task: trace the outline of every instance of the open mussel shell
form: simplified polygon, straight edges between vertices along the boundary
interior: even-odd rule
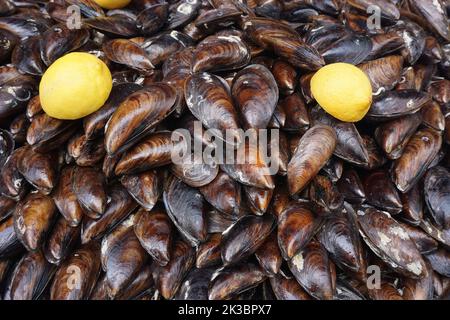
[[[105,146],[109,155],[113,155],[128,148],[139,138],[140,138],[172,112],[177,104],[178,97],[176,91],[172,86],[162,83],[155,83],[145,88],[130,95],[121,103],[108,122],[105,131]]]
[[[81,243],[86,243],[94,239],[99,239],[110,231],[121,222],[128,217],[129,214],[137,207],[136,203],[128,193],[126,189],[119,184],[113,184],[108,191],[108,199],[109,199],[104,212],[98,219],[84,219],[82,223],[81,238]]]
[[[55,300],[81,300],[89,298],[99,276],[101,270],[100,247],[98,243],[94,241],[82,246],[71,254],[58,268],[54,277],[50,290],[50,299]]]
[[[44,241],[46,236],[54,222],[57,212],[56,207],[52,198],[38,193],[30,193],[28,196],[19,202],[13,214],[15,232],[22,243],[30,252],[38,249]]]
[[[72,189],[76,196],[82,208],[86,209],[86,214],[94,218],[99,218],[104,213],[107,201],[107,197],[105,184],[106,184],[104,175],[101,171],[92,167],[81,167],[77,166],[74,170],[72,178]]]
[[[222,255],[222,260],[225,266],[231,265],[241,261],[255,252],[263,243],[273,229],[275,221],[275,217],[269,214],[267,214],[260,217],[252,215],[246,215],[241,218],[230,228],[223,234],[221,257]]]
[[[322,225],[322,219],[316,216],[304,205],[295,201],[291,201],[284,210],[278,217],[278,230],[277,234],[278,240],[278,244],[284,259],[289,260],[292,258],[307,245]]]
[[[39,249],[38,251],[25,254],[16,265],[6,286],[5,293],[3,297],[4,300],[27,300],[38,299],[51,279],[55,269],[51,264],[47,262],[42,252]]]
[[[248,66],[237,73],[233,80],[232,89],[231,88],[233,97],[236,102],[236,106],[242,116],[245,127],[250,128],[265,129],[267,126],[277,105],[279,93],[277,84],[272,74],[267,68],[262,65],[253,64]]]
[[[171,258],[173,231],[172,223],[162,207],[161,206],[157,206],[150,212],[140,209],[137,214],[137,220],[134,227],[134,231],[142,246],[159,265],[164,266],[168,264]]]
[[[326,249],[317,241],[311,241],[306,247],[295,255],[289,262],[289,268],[296,279],[309,295],[317,299],[324,300],[331,300],[334,296],[336,276],[333,264],[329,258]]]
[[[427,271],[425,263],[416,246],[409,236],[407,231],[386,212],[375,209],[371,207],[363,208],[357,210],[357,217],[360,233],[366,243],[372,251],[394,270],[409,277],[416,278],[422,278],[427,275]]]
[[[102,240],[101,249],[101,256],[102,268],[106,273],[107,291],[110,298],[114,298],[119,294],[133,281],[135,277],[146,263],[148,258],[147,252],[142,247],[134,232],[134,225],[136,222],[136,215],[132,215],[123,222]]]
[[[207,204],[199,191],[189,186],[177,178],[172,176],[166,182],[163,198],[167,213],[180,232],[192,245],[196,245],[206,240],[207,233],[206,218]]]
[[[166,266],[156,266],[155,269],[154,274],[156,285],[162,296],[166,299],[172,299],[176,293],[182,282],[184,277],[188,274],[195,262],[195,252],[193,248],[186,243],[178,239],[173,245],[173,247],[170,253],[170,260]]]
[[[430,96],[426,93],[405,89],[406,90],[394,91],[390,91],[375,98],[369,111],[367,114],[367,118],[373,120],[387,120],[414,113],[418,111],[424,104],[430,101]]]
[[[288,165],[288,169],[287,174],[289,190],[291,195],[299,194],[306,186],[315,176],[325,164],[331,156],[335,149],[336,143],[336,134],[334,129],[328,126],[319,124],[311,128],[302,136]]]
[[[392,175],[393,181],[398,189],[402,192],[408,192],[413,186],[423,175],[432,161],[433,161],[441,147],[442,143],[442,136],[436,131],[432,129],[426,128],[418,131],[413,135],[404,149],[403,153],[399,159],[395,160],[392,170]]]
[[[445,167],[437,166],[430,169],[425,176],[424,185],[424,197],[428,208],[428,212],[430,213],[437,225],[444,229],[450,229],[450,210],[449,212],[450,204],[450,172]]]
[[[210,300],[226,300],[235,298],[237,295],[255,287],[266,279],[266,276],[260,267],[253,263],[244,263],[233,266],[225,267],[214,274],[211,283],[208,296]]]

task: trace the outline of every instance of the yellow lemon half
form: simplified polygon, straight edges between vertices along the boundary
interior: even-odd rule
[[[334,117],[342,121],[349,122],[355,122],[361,120],[369,110],[372,102],[372,89],[370,81],[366,74],[360,69],[353,65],[345,63],[334,63],[323,67],[315,73],[311,80],[311,91],[314,98],[323,109]]]
[[[94,0],[97,4],[103,8],[108,9],[117,9],[122,8],[128,5],[131,1],[132,0]]]
[[[108,97],[112,88],[112,77],[110,71],[104,62],[93,55],[88,53],[74,52],[66,55],[56,60],[46,71],[42,77],[39,87],[39,92],[40,100],[43,110],[50,116],[55,118],[72,120],[81,118],[94,112],[100,108],[104,104]]]

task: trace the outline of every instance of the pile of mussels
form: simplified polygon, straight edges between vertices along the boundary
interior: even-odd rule
[[[450,86],[449,1],[435,0],[161,0],[134,0],[126,8],[106,11],[91,0],[0,0],[0,299],[446,299],[450,295]],[[47,117],[40,105],[38,91],[40,77],[54,60],[71,51],[91,52],[104,61],[112,72],[114,85],[108,101],[98,111],[78,121],[65,121]],[[277,175],[266,174],[268,164],[259,156],[256,163],[216,165],[171,162],[171,131],[184,127],[205,146],[212,142],[192,129],[199,120],[205,129],[279,128],[279,151],[272,155],[279,166]],[[356,124],[342,122],[325,113],[315,102],[308,85],[315,70],[334,61],[357,65],[368,74],[373,87],[373,104],[364,119]],[[374,6],[379,5],[379,26],[370,25]],[[74,4],[81,14],[81,28],[69,27],[77,18]]]

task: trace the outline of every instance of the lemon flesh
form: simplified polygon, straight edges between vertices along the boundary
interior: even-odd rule
[[[94,0],[97,4],[103,8],[108,9],[117,9],[122,8],[128,5],[131,1],[132,0]]]
[[[311,80],[311,91],[314,98],[323,109],[334,117],[342,121],[349,122],[355,122],[360,120],[367,114],[372,102],[372,89],[370,81],[366,74],[360,69],[353,65],[345,63],[334,63],[323,67],[315,73]]]
[[[72,120],[81,118],[94,112],[100,108],[106,101],[112,89],[112,77],[110,71],[104,62],[93,55],[88,53],[74,52],[66,55],[56,60],[46,71],[42,77],[39,87],[39,95],[41,104],[43,109],[49,116],[60,119]]]

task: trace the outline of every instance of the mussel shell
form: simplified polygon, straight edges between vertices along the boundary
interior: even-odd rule
[[[49,194],[57,182],[58,169],[57,160],[54,154],[45,154],[36,152],[31,148],[28,147],[17,167],[19,171],[30,184],[45,194]]]
[[[232,35],[228,36],[214,35],[206,38],[198,44],[193,53],[192,62],[192,70],[194,73],[208,71],[219,71],[237,69],[247,65],[250,60],[250,54],[249,49],[245,43],[238,37]]]
[[[20,242],[14,229],[14,217],[10,216],[10,217],[0,223],[0,259],[8,258],[12,256],[13,257],[21,253],[23,248],[21,242]]]
[[[430,253],[426,255],[426,258],[429,262],[430,263],[433,270],[445,277],[449,277],[450,275],[450,253],[444,248],[439,248],[439,249]]]
[[[164,25],[168,19],[169,9],[169,4],[164,2],[162,3],[153,5],[147,8],[143,11],[138,14],[136,21],[137,26],[143,34],[149,36],[154,34],[160,30]]]
[[[53,227],[51,232],[45,244],[44,249],[44,254],[47,261],[53,264],[59,265],[68,255],[73,250],[75,246],[78,242],[80,237],[80,226],[72,227],[64,217],[60,216],[57,221]]]
[[[0,195],[0,222],[6,219],[7,218],[13,213],[16,203],[15,201],[9,198]]]
[[[125,152],[117,163],[115,170],[115,175],[138,173],[157,167],[166,165],[171,163],[172,150],[176,147],[172,140],[172,132],[168,131],[158,131],[148,135],[148,136],[139,143]]]
[[[423,176],[429,165],[433,160],[441,147],[442,141],[441,135],[433,129],[426,128],[417,131],[409,141],[405,148],[401,157],[394,162],[393,166],[392,175],[393,181],[398,189],[402,192],[406,192],[410,190],[415,183]]]
[[[362,237],[371,250],[392,268],[400,273],[413,278],[421,278],[427,275],[426,266],[416,246],[409,236],[406,230],[387,213],[370,207],[363,209],[358,209],[357,214],[357,219]]]
[[[445,39],[450,41],[450,35],[448,23],[448,18],[447,13],[442,2],[429,0],[410,0],[409,3],[414,12],[424,17],[433,31],[434,31]]]
[[[337,186],[339,190],[343,195],[345,200],[351,203],[359,204],[365,201],[365,197],[366,197],[365,193],[364,188],[357,172],[353,169],[345,169],[340,180],[338,181]]]
[[[308,294],[317,299],[324,300],[330,300],[333,298],[335,289],[335,274],[330,270],[333,268],[333,264],[329,259],[325,249],[318,241],[311,241],[304,249],[296,254],[288,263],[291,271],[295,278],[306,291]]]
[[[217,175],[219,171],[219,166],[216,164],[210,164],[203,161],[202,157],[199,156],[195,157],[194,155],[194,159],[189,159],[180,163],[175,163],[171,165],[170,169],[173,174],[185,183],[192,187],[201,187],[207,185],[213,181]]]
[[[196,259],[196,268],[204,268],[214,266],[222,263],[221,255],[221,251],[222,233],[213,233],[208,236],[206,241],[198,246],[197,250]]]
[[[178,241],[174,243],[173,248],[170,254],[171,258],[168,264],[164,266],[157,266],[154,274],[156,285],[162,296],[166,299],[172,299],[180,286],[184,278],[195,263],[195,253],[193,248],[183,241]]]
[[[232,94],[236,104],[237,108],[242,116],[245,127],[250,128],[265,129],[267,126],[277,105],[279,93],[277,84],[272,74],[267,68],[262,65],[253,64],[248,66],[237,73],[233,80],[232,89]]]
[[[276,299],[281,300],[311,300],[311,298],[308,294],[300,285],[296,280],[291,278],[287,278],[280,274],[273,277],[269,278],[270,284]]]
[[[173,111],[178,99],[176,91],[172,86],[161,83],[156,83],[134,93],[130,95],[121,103],[108,122],[106,126],[105,135],[105,146],[109,155],[113,155],[122,151],[129,147],[134,141],[146,133],[154,126],[165,118]]]
[[[405,89],[407,90],[394,91],[390,91],[375,98],[366,116],[368,119],[375,120],[387,120],[414,113],[418,111],[424,104],[430,101],[430,96],[426,93]]]
[[[158,206],[149,212],[141,209],[137,212],[137,219],[134,228],[135,233],[142,246],[154,260],[157,263],[162,266],[167,265],[171,259],[173,231],[173,227],[169,217],[167,215],[162,207]]]
[[[365,35],[350,34],[340,39],[332,44],[324,50],[319,51],[327,64],[341,62],[355,64],[359,64],[365,60],[372,51],[372,42],[370,38]]]
[[[44,241],[46,235],[50,229],[54,222],[57,212],[55,204],[52,198],[38,193],[30,193],[27,197],[19,202],[13,214],[14,220],[14,228],[17,236],[27,250],[32,251],[37,250]]]
[[[144,50],[140,46],[133,42],[129,40],[125,39],[115,39],[104,43],[103,46],[103,51],[110,60],[120,64],[123,64],[138,71],[146,73],[150,73],[155,68]]]
[[[271,232],[275,223],[275,217],[269,214],[267,214],[260,217],[259,216],[249,215],[244,216],[235,222],[236,223],[223,234],[222,249],[221,253],[223,264],[227,266],[241,261],[255,252],[260,247]]]
[[[305,206],[295,201],[291,201],[280,215],[278,218],[278,244],[284,259],[289,260],[295,256],[299,252],[309,243],[312,238],[322,225],[322,219],[316,216]]]
[[[403,150],[410,138],[416,131],[422,121],[421,114],[417,112],[411,115],[407,115],[402,117],[385,122],[376,128],[374,135],[378,144],[388,156],[390,158],[394,159],[400,157]]]
[[[42,59],[40,54],[41,50],[41,36],[34,36],[21,41],[14,49],[12,55],[11,61],[14,66],[19,70],[24,73],[34,75],[41,75],[45,72],[46,67]]]
[[[155,170],[150,170],[138,174],[130,175],[125,175],[120,178],[120,181],[137,203],[146,210],[149,211],[153,208],[162,193],[162,177],[161,173]]]
[[[193,20],[194,20],[198,12],[198,11],[202,4],[200,0],[182,0],[170,5],[169,11],[169,15],[167,21],[168,25],[167,26],[168,29],[175,29],[184,26]]]
[[[122,293],[138,274],[139,272],[147,262],[148,256],[146,252],[142,247],[134,232],[133,227],[136,221],[136,215],[131,215],[128,219],[123,222],[108,235],[103,238],[101,246],[101,260],[102,268],[106,273],[107,291],[110,298],[115,298],[118,294]]]
[[[189,77],[186,81],[184,91],[187,106],[193,115],[202,122],[205,127],[209,129],[216,129],[221,132],[223,137],[228,136],[227,129],[235,129],[239,128],[239,121],[237,112],[234,108],[233,103],[228,86],[222,78],[208,73],[198,73]],[[240,139],[235,142],[240,144]],[[228,141],[230,144],[234,141]]]
[[[325,64],[324,60],[317,50],[313,47],[302,41],[300,37],[296,31],[286,24],[282,22],[273,19],[252,17],[245,20],[243,28],[246,35],[257,44],[265,48],[269,48],[277,55],[284,58],[296,67],[304,68],[310,70],[317,70]]]
[[[237,213],[239,209],[241,201],[241,188],[239,183],[234,180],[227,174],[221,171],[220,171],[212,182],[205,186],[199,188],[199,190],[207,202],[208,202],[216,209],[228,215],[233,215]]]
[[[337,188],[328,177],[321,175],[317,175],[312,181],[310,185],[309,192],[310,199],[316,214],[324,216],[331,214],[342,207],[344,201],[344,197],[340,193]]]
[[[365,192],[366,198],[367,203],[386,211],[392,214],[399,214],[402,210],[402,203],[398,192],[391,180],[389,175],[387,171],[381,170],[376,170],[367,175],[363,180],[363,184]]]
[[[206,203],[198,190],[187,185],[176,177],[170,177],[164,190],[163,197],[167,213],[180,232],[192,245],[196,245],[206,240],[207,233],[206,220]]]
[[[400,80],[402,73],[404,60],[402,56],[398,55],[392,55],[363,63],[359,66],[368,76],[372,86],[372,91],[375,93],[379,92],[379,90],[391,90]]]
[[[174,298],[176,300],[208,300],[208,291],[211,279],[213,275],[216,270],[215,268],[193,268],[187,275],[180,286]]]
[[[87,210],[86,214],[90,215],[94,218],[99,218],[104,213],[107,202],[107,196],[105,188],[105,178],[103,174],[100,170],[90,167],[77,167],[74,170],[72,178],[72,189],[76,196],[81,206]]]
[[[13,151],[15,146],[15,142],[11,133],[5,130],[1,129],[0,130],[0,165],[2,168],[7,159],[11,154]]]
[[[132,37],[138,35],[139,31],[136,25],[136,21],[124,15],[115,15],[111,16],[108,16],[92,18],[84,20],[83,22],[90,27],[98,30],[105,33],[118,36],[128,37]]]
[[[88,139],[95,137],[103,133],[105,126],[107,122],[118,106],[127,96],[142,88],[138,84],[132,83],[119,83],[121,84],[114,85],[108,98],[104,105],[97,111],[83,118],[83,122],[85,134]]]
[[[137,206],[136,202],[131,197],[128,193],[125,188],[118,184],[114,184],[109,187],[108,198],[109,199],[104,212],[97,220],[89,219],[84,219],[83,223],[82,223],[81,238],[82,243],[86,243],[94,239],[99,239],[109,232],[121,222],[128,217],[128,216]]]
[[[271,234],[265,241],[258,249],[255,253],[255,256],[258,261],[260,265],[265,271],[268,275],[275,275],[279,273],[283,260],[278,244],[277,232],[275,229]]]
[[[83,210],[80,205],[78,201],[77,197],[72,188],[72,184],[75,167],[64,167],[60,174],[59,181],[57,186],[53,194],[53,199],[59,211],[65,219],[66,219],[70,226],[74,227],[79,225],[82,219],[83,215]]]
[[[354,123],[344,122],[334,118],[328,114],[320,107],[316,106],[310,110],[310,115],[311,119],[314,124],[319,123],[332,127],[336,133],[336,147],[333,154],[346,161],[354,164],[363,166],[367,165],[369,161],[369,157],[363,141]]]
[[[52,265],[48,263],[40,250],[25,254],[17,264],[12,272],[4,297],[4,300],[27,300],[38,299],[53,275],[54,269]]]
[[[226,267],[217,272],[213,277],[210,287],[208,296],[209,300],[222,300],[231,299],[243,292],[255,287],[266,279],[266,277],[262,269],[258,266],[252,263],[246,263],[233,266]]]
[[[450,173],[445,167],[437,166],[430,169],[425,176],[424,185],[424,196],[429,212],[438,226],[444,229],[450,229]]]
[[[415,184],[408,192],[400,194],[402,202],[403,210],[402,215],[402,219],[413,225],[418,225],[422,219],[424,214],[423,206],[424,202],[421,189],[419,188],[419,184]]]
[[[58,269],[54,277],[50,290],[50,300],[80,300],[89,298],[99,276],[101,270],[100,245],[96,242],[92,241],[73,252],[61,265]]]
[[[405,230],[407,231],[409,236],[414,242],[421,254],[426,254],[435,251],[438,247],[438,242],[430,236],[424,231],[418,227],[414,227],[407,223],[400,223]]]
[[[75,50],[83,46],[89,39],[90,34],[88,30],[84,28],[76,29],[69,29],[63,23],[52,27],[42,34],[40,46],[42,60],[48,67],[58,58],[67,53]]]
[[[336,134],[334,129],[328,126],[322,125],[316,125],[305,133],[300,140],[292,157],[288,165],[287,175],[290,194],[293,195],[297,194],[303,190],[306,186],[315,176],[325,164],[331,156],[335,149],[336,143]]]

